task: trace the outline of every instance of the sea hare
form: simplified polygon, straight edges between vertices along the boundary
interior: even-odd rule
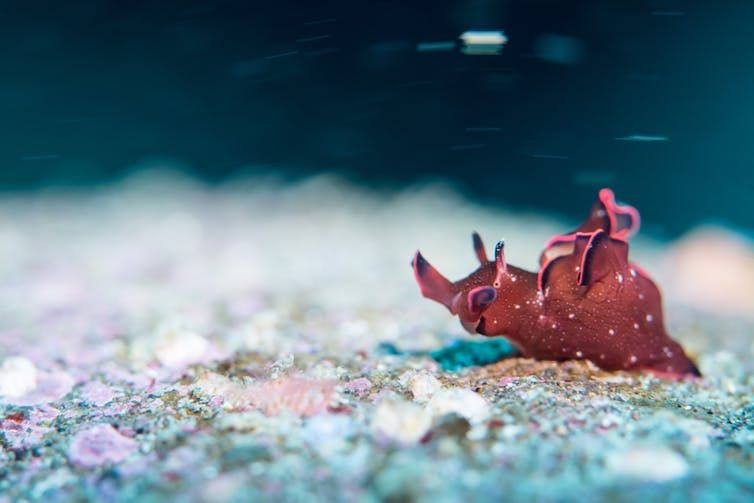
[[[699,376],[699,371],[678,343],[669,337],[664,326],[660,291],[646,272],[628,260],[628,238],[639,229],[639,214],[633,207],[616,204],[612,190],[602,188],[587,220],[574,231],[553,237],[547,242],[540,258],[540,269],[537,274],[506,264],[503,241],[497,242],[493,261],[488,259],[482,240],[477,233],[472,234],[473,244],[480,266],[467,277],[455,282],[447,280],[417,252],[412,264],[422,295],[445,305],[469,332],[489,336],[504,336],[527,357],[546,360],[588,359],[604,370],[644,370],[672,377]]]

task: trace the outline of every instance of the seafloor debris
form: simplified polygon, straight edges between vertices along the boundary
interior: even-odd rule
[[[463,272],[465,243],[448,243],[447,236],[463,232],[474,221],[487,233],[502,226],[518,237],[512,259],[533,265],[541,242],[556,229],[550,220],[515,216],[471,206],[443,189],[413,190],[410,194],[378,195],[332,181],[318,180],[284,189],[261,183],[207,190],[185,180],[134,179],[115,189],[73,195],[57,194],[0,199],[0,359],[25,358],[36,370],[36,378],[0,397],[0,501],[424,501],[665,501],[672,500],[743,501],[754,487],[754,388],[750,320],[725,321],[679,306],[670,295],[669,328],[698,356],[704,379],[671,383],[645,375],[604,371],[585,361],[550,362],[508,356],[506,345],[457,342],[464,335],[435,305],[418,297],[411,279],[395,272],[418,239],[448,271]],[[643,257],[660,261],[664,250],[646,241],[636,244]],[[192,334],[185,349],[176,334]],[[443,214],[442,230],[432,223]]]
[[[92,468],[121,462],[138,449],[138,443],[132,439],[124,436],[117,431],[109,424],[97,424],[80,432],[73,437],[69,450],[69,459],[73,465],[84,468]]]

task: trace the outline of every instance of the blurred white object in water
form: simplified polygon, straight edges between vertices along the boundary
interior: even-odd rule
[[[503,47],[509,40],[502,30],[500,31],[466,31],[459,37],[463,43],[462,52],[468,55],[498,55],[502,53]]]
[[[679,240],[669,251],[667,259],[667,269],[669,273],[669,282],[668,287],[674,297],[701,310],[723,315],[733,315],[754,319],[754,242],[735,232],[719,227],[708,226],[696,229]]]

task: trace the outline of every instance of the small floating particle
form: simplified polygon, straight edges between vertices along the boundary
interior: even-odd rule
[[[416,49],[419,52],[434,52],[451,51],[455,49],[456,45],[455,41],[444,41],[440,42],[421,42],[417,44]]]
[[[621,141],[644,142],[660,142],[669,141],[669,138],[667,136],[655,135],[634,134],[629,136],[617,137],[613,140]]]
[[[467,55],[498,55],[502,53],[503,47],[509,40],[502,30],[499,31],[467,31],[463,33],[459,37],[463,43],[462,52]]]
[[[269,60],[281,58],[298,54],[300,52],[297,50],[291,50],[293,51],[288,51],[280,53],[278,53],[264,57],[265,60]]]
[[[561,160],[565,160],[569,159],[569,157],[565,155],[551,154],[542,154],[536,153],[531,155],[532,158],[543,159]]]

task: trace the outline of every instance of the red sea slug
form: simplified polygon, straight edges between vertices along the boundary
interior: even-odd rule
[[[473,233],[473,246],[481,267],[465,278],[453,283],[446,279],[417,252],[412,264],[422,295],[446,306],[469,332],[489,336],[504,336],[520,349],[524,356],[549,360],[588,359],[605,370],[645,370],[674,377],[701,375],[681,346],[669,337],[664,326],[660,292],[646,272],[628,261],[628,237],[639,229],[639,214],[633,207],[616,204],[612,190],[602,189],[587,220],[573,232],[553,237],[547,242],[540,258],[540,271],[535,273],[506,264],[503,241],[496,243],[494,259],[489,261],[479,234]]]

